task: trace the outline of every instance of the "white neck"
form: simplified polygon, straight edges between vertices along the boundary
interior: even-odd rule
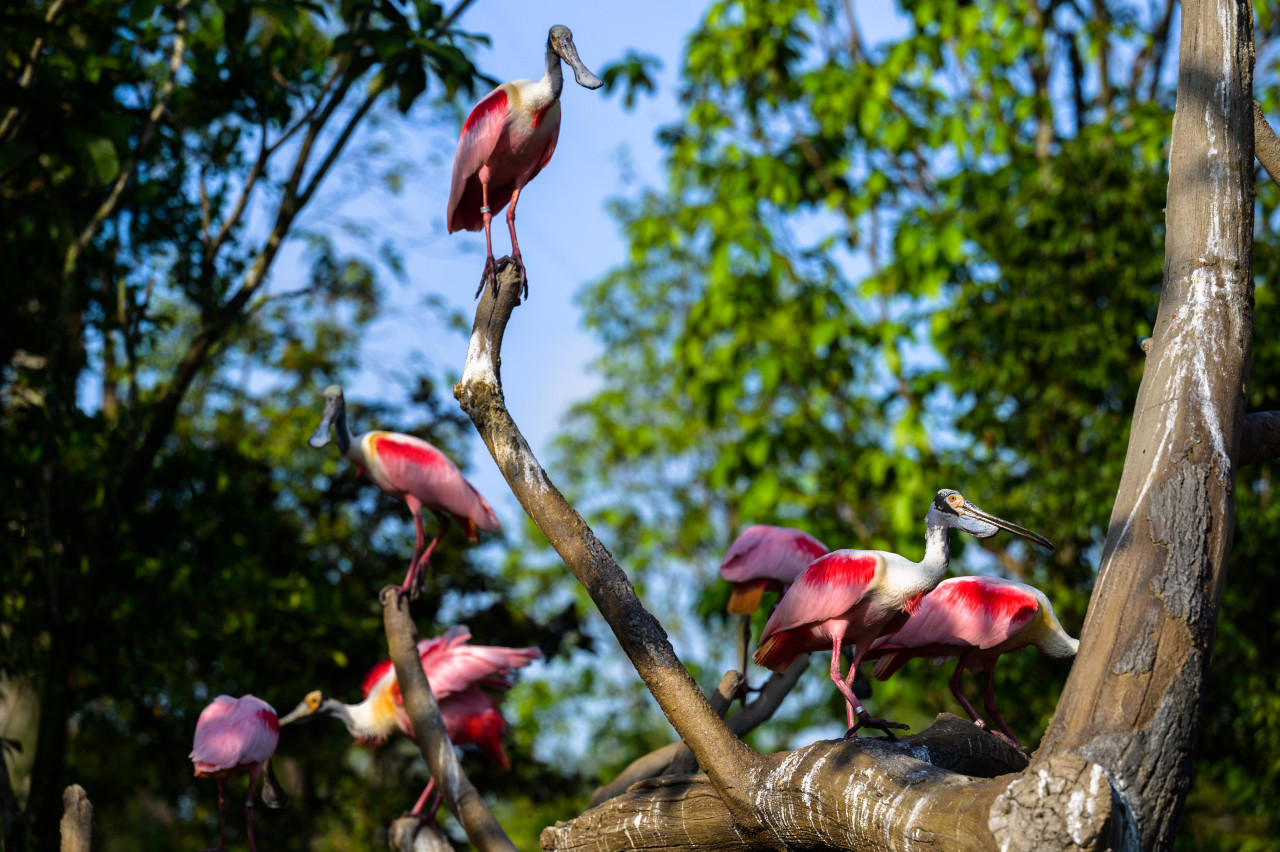
[[[563,75],[560,56],[553,50],[551,40],[548,39],[545,58],[545,72],[540,82],[550,90],[552,101],[556,100],[561,96],[563,85]]]
[[[374,692],[361,703],[342,705],[346,712],[341,717],[349,732],[357,738],[384,738],[395,732],[396,728],[394,717],[387,718],[375,711],[375,699],[379,693]]]
[[[949,565],[949,527],[943,524],[936,510],[931,509],[926,518],[926,541],[925,554],[919,565],[925,572],[940,579],[946,572]]]

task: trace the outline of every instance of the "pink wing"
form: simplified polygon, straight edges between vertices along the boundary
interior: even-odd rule
[[[828,548],[812,536],[800,530],[766,525],[753,525],[744,530],[726,552],[719,569],[722,577],[735,583],[767,578],[789,586],[812,561],[828,552]]]
[[[950,579],[943,582],[921,600],[918,612],[910,617],[899,631],[878,641],[872,648],[911,649],[939,646],[953,646],[959,649],[983,650],[995,647],[1013,638],[1030,624],[1039,609],[1039,603],[1033,591],[1027,586],[998,578],[971,576]]]
[[[510,764],[502,745],[502,736],[506,723],[495,701],[475,686],[440,702],[440,710],[451,740],[456,746],[475,745],[504,769],[508,769]]]
[[[370,441],[376,458],[369,462],[378,464],[383,475],[398,489],[413,495],[430,509],[444,511],[485,530],[495,530],[500,525],[489,504],[464,477],[451,460],[429,442],[416,437],[397,433],[379,433]]]
[[[482,199],[478,172],[492,154],[511,114],[505,87],[499,86],[486,95],[473,109],[461,131],[454,164],[446,218],[449,233],[461,230],[479,230],[484,226],[481,211]],[[505,205],[506,199],[499,203],[491,194],[490,207],[495,212]]]
[[[278,725],[276,713],[267,703],[251,695],[238,699],[221,694],[203,710],[197,722],[192,753],[188,756],[194,761],[197,776],[232,769],[240,765],[263,762],[274,753],[278,740]]]
[[[762,643],[772,634],[809,624],[820,623],[840,616],[859,603],[874,578],[881,559],[874,552],[851,550],[837,550],[815,560],[805,568],[790,588],[781,598],[762,635]]]
[[[529,665],[533,660],[542,658],[538,648],[509,648],[497,646],[467,646],[455,649],[450,653],[438,656],[427,670],[428,678],[437,696],[458,693],[473,685],[481,684],[504,689],[509,687],[509,682],[501,675]]]

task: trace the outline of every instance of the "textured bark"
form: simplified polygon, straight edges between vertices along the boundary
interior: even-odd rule
[[[93,809],[86,792],[81,786],[73,784],[65,789],[63,799],[64,809],[60,824],[61,852],[90,852],[92,836],[92,817]]]
[[[447,732],[418,654],[416,630],[408,612],[409,602],[390,587],[382,595],[384,622],[391,658],[418,746],[446,804],[477,849],[483,852],[515,852],[515,848],[464,772]],[[421,832],[397,830],[401,820],[393,825],[393,839],[406,840],[413,845],[396,847],[406,852],[410,849],[438,848],[435,838]]]
[[[1080,652],[1033,770],[1071,753],[1102,766],[1117,793],[1119,832],[1113,841],[1123,848],[1170,848],[1190,777],[1190,756],[1198,730],[1205,676],[1232,534],[1234,473],[1241,432],[1252,336],[1253,135],[1251,7],[1246,1],[1190,0],[1184,2],[1177,106],[1171,144],[1164,285],[1151,349],[1136,405],[1127,457],[1096,586],[1081,635]]]

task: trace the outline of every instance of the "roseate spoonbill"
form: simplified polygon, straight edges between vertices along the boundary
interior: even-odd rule
[[[195,777],[214,777],[218,783],[220,818],[220,849],[226,850],[224,779],[238,770],[248,771],[250,778],[248,795],[245,801],[246,831],[251,852],[255,849],[252,828],[253,793],[264,766],[277,747],[279,726],[276,713],[270,705],[250,694],[238,699],[220,694],[202,712],[197,721],[193,749],[189,756],[193,762]]]
[[[832,648],[830,676],[846,700],[850,736],[860,727],[876,727],[893,737],[891,729],[908,726],[868,716],[849,686],[874,639],[901,626],[908,614],[917,611],[921,598],[940,582],[949,565],[949,529],[953,527],[985,539],[1004,529],[1045,547],[1053,548],[1042,536],[982,511],[957,491],[945,488],[937,493],[926,516],[926,545],[924,559],[917,564],[896,553],[860,550],[837,550],[812,562],[783,596],[766,625],[755,660],[758,664],[781,673],[802,653]],[[841,676],[840,649],[844,644],[854,644],[854,656],[847,676]]]
[[[987,727],[961,691],[962,670],[984,672],[984,705],[1006,736],[1021,749],[1020,743],[998,711],[993,690],[993,672],[999,656],[1032,645],[1055,659],[1074,658],[1080,643],[1063,629],[1046,594],[1031,586],[995,577],[969,576],[945,580],[921,599],[918,609],[896,633],[876,639],[864,660],[879,659],[872,673],[878,680],[886,680],[909,660],[917,657],[960,658],[950,681],[951,692],[980,727]]]
[[[387,495],[405,500],[412,513],[416,539],[414,556],[400,592],[415,595],[431,555],[449,527],[451,519],[457,519],[463,526],[470,541],[478,541],[477,529],[496,530],[500,524],[489,504],[442,452],[425,440],[406,434],[374,430],[353,437],[347,427],[344,395],[341,387],[334,385],[325,389],[322,421],[309,440],[310,447],[321,448],[328,444],[332,427],[339,451]],[[429,546],[425,546],[422,511],[425,507],[441,518],[441,526]]]
[[[781,591],[788,587],[809,563],[828,552],[829,548],[807,533],[796,529],[767,525],[752,525],[745,529],[732,543],[723,558],[719,569],[721,576],[733,585],[727,612],[743,615],[740,638],[743,675],[746,676],[751,627],[751,616],[758,608],[764,591]]]
[[[496,268],[491,239],[491,216],[511,201],[506,217],[512,244],[512,259],[523,275],[524,268],[515,232],[515,212],[521,190],[549,163],[558,141],[560,125],[560,98],[563,85],[561,58],[573,68],[576,81],[585,88],[598,89],[604,82],[589,71],[578,57],[571,30],[558,24],[549,30],[545,56],[545,73],[539,81],[518,80],[500,85],[485,96],[472,110],[461,131],[454,164],[446,218],[448,232],[485,230],[487,258],[477,297],[491,277],[496,287]]]
[[[539,649],[468,645],[471,634],[465,626],[455,626],[439,637],[418,641],[418,652],[451,741],[458,746],[474,745],[505,770],[510,765],[501,740],[506,723],[495,701],[481,687],[504,691],[510,688],[514,671],[541,657]],[[280,722],[284,725],[324,716],[338,717],[360,743],[379,744],[396,731],[412,739],[414,734],[406,712],[392,662],[388,658],[376,666],[367,674],[362,688],[364,700],[358,704],[345,704],[314,690]],[[410,813],[419,814],[435,786],[432,778]]]

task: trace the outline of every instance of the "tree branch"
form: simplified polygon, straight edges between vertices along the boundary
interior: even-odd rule
[[[626,575],[586,523],[550,481],[504,404],[500,376],[502,335],[513,310],[518,305],[524,281],[512,263],[502,262],[497,286],[487,286],[478,306],[464,373],[453,391],[475,426],[519,502],[588,593],[673,727],[690,749],[741,826],[749,832],[760,826],[744,785],[748,774],[761,764],[761,757],[746,747],[720,719],[676,655],[660,623],[643,607]]]
[[[1238,466],[1269,461],[1280,458],[1280,411],[1250,413],[1245,416],[1241,440]]]
[[[77,783],[66,787],[63,796],[64,812],[60,823],[61,843],[61,852],[90,852],[92,836],[92,822],[93,808],[85,790]]]
[[[37,36],[34,40],[28,55],[28,59],[19,77],[18,86],[21,89],[29,88],[34,78],[34,68],[43,47],[44,41],[42,36]],[[0,140],[8,141],[10,130],[16,130],[17,120],[20,111],[18,106],[14,105],[9,108],[0,124]],[[45,24],[51,24],[61,10],[65,0],[54,0],[45,15],[44,20]]]
[[[404,708],[411,722],[416,741],[447,806],[480,852],[515,852],[515,848],[464,772],[450,740],[418,654],[416,630],[408,612],[409,600],[389,590],[382,597],[384,625],[397,680],[404,699]]]
[[[148,144],[158,122],[164,113],[175,86],[176,77],[181,66],[185,48],[186,18],[184,11],[189,0],[179,0],[174,7],[178,17],[175,27],[175,38],[171,53],[168,74],[160,93],[149,114],[129,165],[119,175],[107,199],[99,207],[67,251],[63,269],[63,278],[69,278],[74,272],[80,256],[92,240],[103,223],[114,211],[125,189],[135,173],[141,158],[140,154]]]
[[[1275,184],[1280,185],[1280,140],[1263,114],[1259,103],[1256,99],[1253,103],[1255,156]]]

